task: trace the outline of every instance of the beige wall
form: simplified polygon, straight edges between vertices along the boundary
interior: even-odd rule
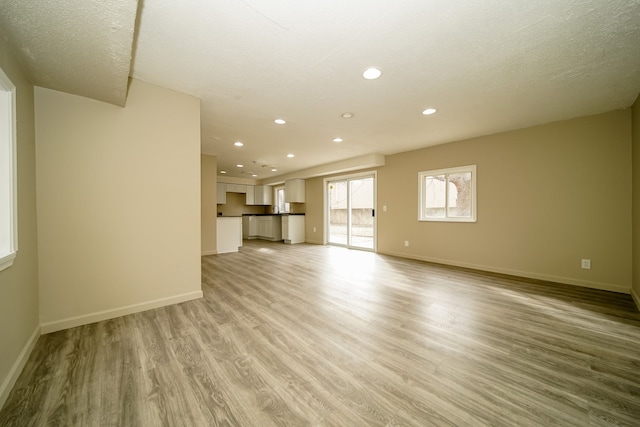
[[[385,166],[377,169],[378,252],[400,256],[622,292],[629,292],[632,280],[631,201],[631,110],[627,109],[488,136],[387,156]],[[418,222],[418,171],[477,164],[478,176],[478,223],[448,223]],[[323,177],[306,179],[306,242],[319,244],[323,243]],[[592,259],[592,270],[583,270],[579,264],[582,258]],[[634,117],[637,123],[639,107],[635,107]],[[409,247],[404,246],[404,240],[409,240]]]
[[[19,249],[13,265],[0,273],[0,408],[4,402],[28,355],[29,348],[39,336],[38,273],[36,211],[34,93],[33,86],[3,37],[0,37],[0,67],[16,87],[17,103],[17,149],[18,225]]]
[[[290,203],[289,213],[301,214],[305,214],[306,212],[306,204],[304,203],[294,203]],[[306,188],[305,190],[305,198],[306,196]]]
[[[378,169],[378,252],[401,256],[623,292],[629,292],[631,285],[631,110],[618,111],[473,139],[386,157],[386,166]],[[418,171],[477,164],[478,223],[438,223],[417,221]],[[592,260],[592,270],[581,270],[580,261],[584,257]],[[382,212],[382,205],[388,205],[388,212]],[[404,247],[404,240],[410,240],[410,247]]]
[[[222,213],[223,216],[240,216],[243,214],[257,214],[270,213],[271,211],[268,206],[246,206],[246,194],[240,193],[227,193],[226,198],[226,203],[224,204],[217,205],[217,213]]]
[[[305,220],[305,239],[307,243],[318,244],[323,244],[324,240],[324,191],[323,176],[314,178],[306,179],[305,190],[305,202],[306,207]]]
[[[132,80],[126,108],[42,88],[36,88],[37,186],[40,289],[40,309],[43,332],[55,330],[194,298],[201,296],[200,263],[200,120],[199,99],[139,81]]]
[[[639,309],[640,309],[640,95],[636,100],[632,110],[632,117],[633,165],[633,226],[633,283],[633,290],[632,294]]]
[[[201,155],[201,255],[208,255],[217,253],[217,239],[216,210],[217,190],[216,186],[217,180],[217,157],[208,155]]]

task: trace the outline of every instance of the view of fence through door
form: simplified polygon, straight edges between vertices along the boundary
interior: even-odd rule
[[[370,176],[358,177],[327,182],[327,206],[328,243],[350,247],[370,250],[374,250],[375,214],[374,176]]]

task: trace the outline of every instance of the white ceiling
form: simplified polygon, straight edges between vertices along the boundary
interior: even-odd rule
[[[122,106],[126,103],[128,79],[130,68],[138,2],[134,0],[89,1],[85,0],[0,0],[0,31],[9,40],[35,85],[91,98]]]
[[[453,1],[449,0],[180,0],[141,0],[130,76],[202,98],[202,153],[218,155],[219,168],[229,170],[229,176],[248,177],[240,171],[257,172],[259,180],[339,160],[375,153],[389,154],[507,130],[629,107],[640,91],[640,1],[632,0]],[[117,56],[127,49],[107,38],[92,49],[66,44],[71,32],[94,39],[94,28],[61,28],[46,34],[50,54],[82,57],[101,49]],[[132,0],[76,1],[74,6],[89,4],[78,11],[78,19],[92,22],[120,11],[124,21],[129,22]],[[9,34],[21,33],[20,49],[28,51],[40,29],[36,22],[23,18]],[[27,6],[31,2],[0,0],[3,16],[8,5],[31,16],[39,14]],[[363,69],[373,65],[384,71],[381,78],[369,82],[361,77]],[[421,111],[429,106],[439,109],[433,116],[422,116]],[[274,118],[286,118],[287,125],[274,125]],[[350,111],[355,117],[345,120],[339,115]],[[246,144],[241,149],[232,145],[238,140]],[[99,81],[93,86],[104,86],[109,93],[110,86]],[[338,144],[331,141],[337,135],[345,140]],[[261,165],[277,166],[276,173]],[[246,165],[241,171],[234,166],[239,163]],[[58,15],[69,14],[65,7]],[[5,16],[0,23],[12,21]]]

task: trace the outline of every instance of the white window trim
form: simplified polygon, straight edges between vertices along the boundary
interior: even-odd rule
[[[278,191],[280,190],[285,191],[285,187],[283,183],[282,185],[274,186],[274,194],[273,192],[274,204],[276,206],[278,206],[278,212],[281,213],[290,213],[290,209],[291,209],[290,203],[289,203],[285,201],[285,204],[284,209],[280,210],[280,208],[278,205]],[[287,205],[289,205],[289,209],[287,211],[286,208]]]
[[[0,248],[0,271],[10,267],[13,263],[18,251],[17,180],[17,146],[16,127],[17,123],[16,118],[16,87],[1,68],[0,71],[0,92],[4,92],[0,98],[0,102],[7,102],[6,108],[9,114],[7,130],[7,134],[0,136],[0,144],[8,144],[1,149],[9,156],[9,173],[0,177],[0,185],[9,187],[8,206],[4,207],[8,209],[9,225],[8,223],[9,243],[8,248]]]
[[[465,166],[427,171],[418,172],[418,189],[419,193],[418,202],[418,221],[433,222],[477,222],[477,170],[476,165]],[[470,217],[427,217],[424,212],[424,200],[425,190],[423,187],[425,181],[425,177],[429,176],[453,174],[471,172],[472,177],[471,182],[472,189],[471,212]],[[445,206],[445,213],[448,211]]]

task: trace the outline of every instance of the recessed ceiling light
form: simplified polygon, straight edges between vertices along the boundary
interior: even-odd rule
[[[280,125],[285,124],[286,124],[286,121],[283,119],[282,119],[278,118],[280,119],[275,119],[274,121],[275,123]]]
[[[338,137],[334,138],[331,140],[336,143],[340,143],[343,142],[343,139]]]
[[[288,158],[292,158],[295,157],[294,154],[290,154],[292,153],[288,154],[287,155]]]
[[[257,174],[251,174],[252,177],[257,177]]]
[[[345,119],[349,119],[353,117],[353,113],[347,112],[344,113],[340,116]]]
[[[277,168],[273,167],[271,169],[272,172],[277,172]]]
[[[220,172],[221,174],[225,174],[228,173],[224,170],[221,170]]]
[[[241,147],[245,144],[241,143],[243,142],[238,141],[234,142],[234,145],[238,147]]]
[[[238,168],[242,168],[243,166],[243,164],[238,164],[236,165]]]
[[[427,108],[421,113],[424,115],[429,115],[434,114],[437,110],[434,108]]]
[[[375,67],[370,67],[366,69],[365,69],[363,73],[363,76],[365,79],[372,80],[379,78],[381,75],[381,70]]]

